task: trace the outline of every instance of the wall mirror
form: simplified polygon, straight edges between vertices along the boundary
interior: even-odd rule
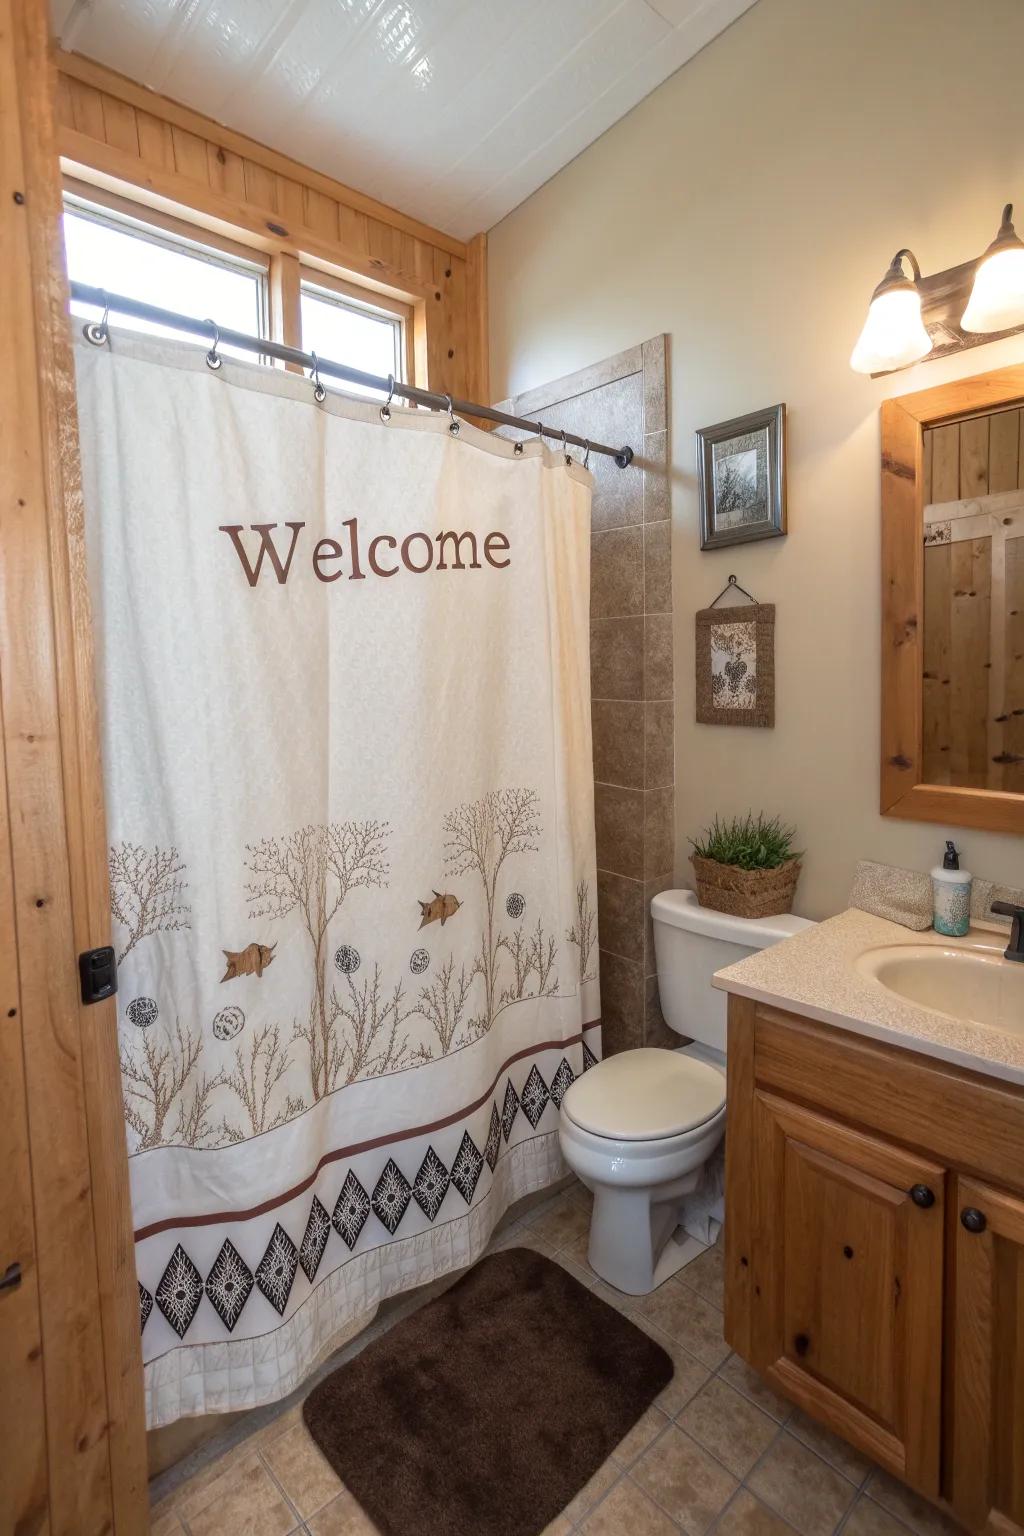
[[[882,532],[883,600],[881,810],[885,815],[1024,834],[1024,366],[1015,366],[884,402],[882,409]]]

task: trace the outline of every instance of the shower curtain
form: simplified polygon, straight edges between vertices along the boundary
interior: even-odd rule
[[[472,1262],[509,1203],[561,1175],[557,1113],[567,1086],[599,1056],[596,914],[588,638],[590,475],[533,441],[523,449],[447,417],[328,397],[317,404],[309,379],[227,360],[214,372],[194,346],[133,340],[114,330],[109,345],[76,347],[88,556],[97,643],[124,1107],[129,1148],[148,1421],[250,1407],[288,1394],[326,1353],[367,1324],[382,1299]]]

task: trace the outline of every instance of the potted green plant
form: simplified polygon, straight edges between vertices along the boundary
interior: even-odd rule
[[[764,917],[790,911],[801,866],[801,855],[794,850],[795,829],[784,826],[779,818],[750,813],[724,821],[717,817],[698,839],[691,839],[693,866],[700,905],[746,918]]]

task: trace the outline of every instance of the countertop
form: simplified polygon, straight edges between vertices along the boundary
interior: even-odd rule
[[[965,940],[951,941],[930,929],[919,933],[857,909],[851,909],[717,972],[712,983],[716,988],[782,1008],[832,1026],[941,1059],[978,1072],[1024,1085],[1024,1028],[1018,1036],[941,1014],[904,1000],[858,970],[854,962],[867,949],[896,944],[917,945],[961,943],[1006,944],[1004,935],[974,928]]]

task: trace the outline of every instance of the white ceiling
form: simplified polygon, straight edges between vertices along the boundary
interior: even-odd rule
[[[265,144],[462,239],[489,228],[594,140],[755,2],[751,0],[50,0],[53,24],[63,48],[84,54]]]

